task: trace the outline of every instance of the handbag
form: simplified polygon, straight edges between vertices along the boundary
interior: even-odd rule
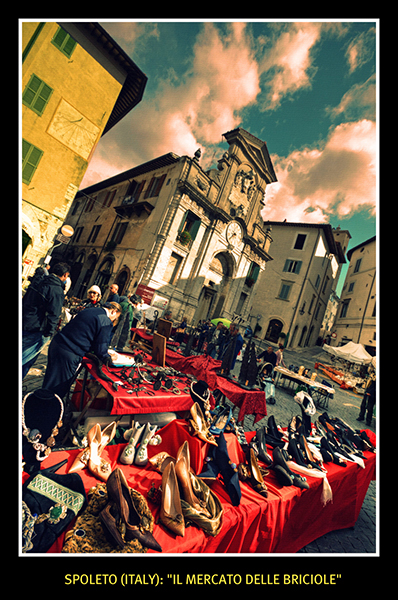
[[[53,472],[67,461],[53,467],[40,471],[34,472],[22,486],[22,553],[45,553],[66,529],[79,513],[88,504],[82,479],[77,473],[60,475]]]

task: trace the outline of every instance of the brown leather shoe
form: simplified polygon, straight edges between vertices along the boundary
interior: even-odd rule
[[[164,470],[162,476],[162,500],[160,512],[160,521],[176,535],[184,537],[185,531],[185,524],[182,511],[180,496],[174,463],[170,461]]]

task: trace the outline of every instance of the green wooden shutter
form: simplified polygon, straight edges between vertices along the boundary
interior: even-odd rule
[[[22,167],[22,179],[24,183],[29,184],[40,161],[43,154],[43,151],[42,151],[25,140],[23,140],[22,149],[22,158],[23,162]]]

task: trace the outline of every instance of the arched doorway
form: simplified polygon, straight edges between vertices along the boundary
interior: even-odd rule
[[[298,345],[299,347],[303,346],[305,338],[305,337],[307,330],[307,326],[304,326],[302,330],[302,331]]]
[[[209,266],[206,278],[209,283],[203,287],[198,302],[198,308],[195,314],[195,320],[217,318],[222,317],[228,297],[229,288],[235,272],[235,262],[233,256],[227,252],[219,252],[213,258]]]
[[[267,330],[265,334],[265,339],[272,342],[277,343],[281,332],[283,327],[283,323],[278,319],[271,319],[269,322]]]
[[[125,291],[127,287],[127,284],[130,278],[130,271],[126,266],[125,268],[119,272],[116,278],[115,282],[118,286],[118,292],[119,296],[121,296],[125,295]]]
[[[102,262],[99,268],[97,276],[95,282],[95,284],[99,286],[103,295],[108,284],[113,271],[114,258],[108,257]]]
[[[210,264],[208,276],[218,284],[217,295],[212,304],[211,309],[211,318],[222,318],[228,296],[230,285],[234,275],[235,267],[235,261],[231,254],[227,252],[220,252],[214,256]]]

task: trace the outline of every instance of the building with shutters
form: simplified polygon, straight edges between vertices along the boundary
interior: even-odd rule
[[[240,315],[245,320],[249,315],[252,297],[261,274],[271,257],[269,253],[271,238],[260,213],[263,207],[266,187],[277,180],[266,144],[240,127],[223,135],[229,146],[215,168],[202,170],[199,151],[194,157],[178,156],[171,152],[78,192],[66,220],[76,230],[71,243],[58,254],[72,265],[72,295],[85,299],[88,286],[98,284],[105,299],[110,285],[116,282],[122,295],[138,292],[147,302],[161,309],[171,309],[174,321],[185,315],[191,324],[203,319]]]
[[[92,23],[21,22],[22,57],[21,86],[22,95],[21,118],[22,131],[21,212],[23,280],[33,273],[38,263],[42,261],[52,246],[56,235],[63,223],[88,166],[93,152],[100,138],[142,100],[147,78],[135,64],[100,25]]]
[[[343,345],[351,341],[362,344],[372,356],[376,354],[376,331],[377,313],[376,309],[377,289],[376,268],[377,246],[376,235],[348,251],[349,266],[346,275],[341,295],[339,308],[333,329],[335,336],[332,345],[337,346]]]
[[[286,347],[299,347],[312,346],[317,343],[322,327],[322,323],[331,293],[336,287],[342,265],[346,262],[345,253],[350,237],[349,231],[334,229],[328,223],[302,223],[270,221],[267,225],[272,239],[272,254],[274,259],[267,267],[252,299],[252,306],[250,312],[250,324],[257,338],[273,343],[283,341]]]

